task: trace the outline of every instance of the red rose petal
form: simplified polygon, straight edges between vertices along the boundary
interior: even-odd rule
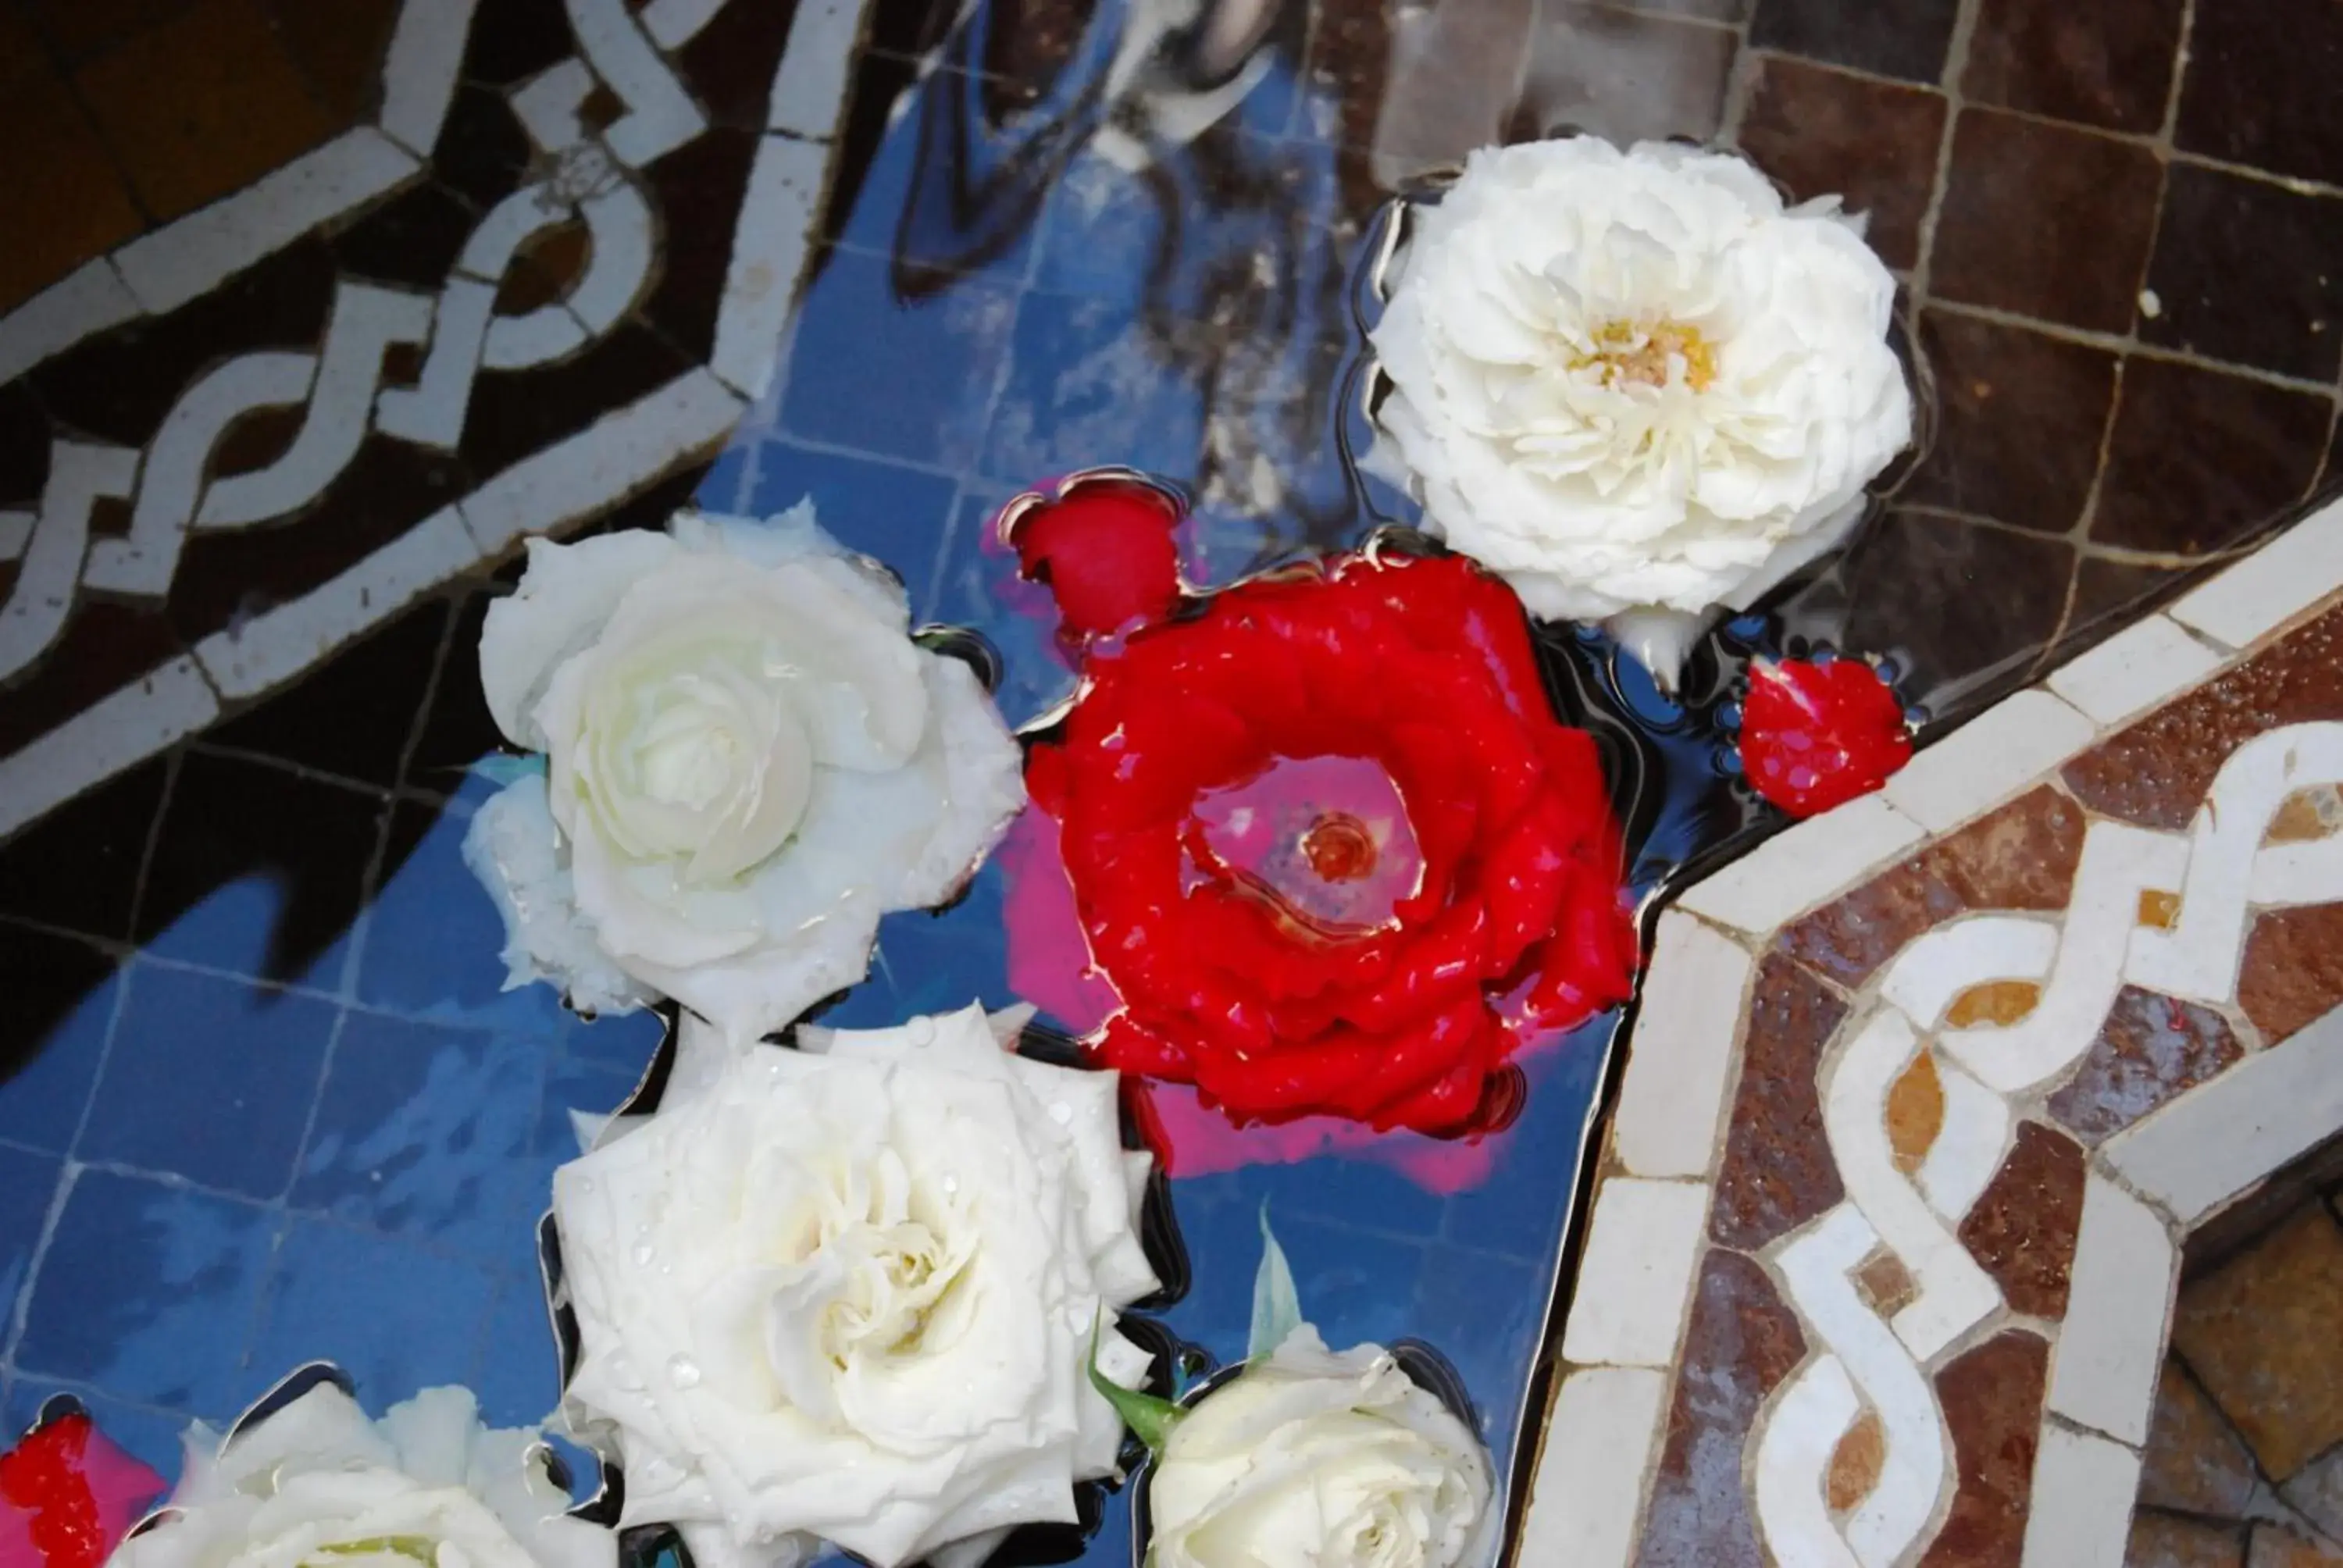
[[[1797,818],[1816,814],[1875,789],[1911,759],[1912,744],[1902,705],[1871,665],[1860,658],[1840,658],[1825,663],[1795,660],[1752,663],[1739,747],[1745,774],[1760,795]]]
[[[166,1489],[161,1478],[120,1452],[97,1432],[87,1416],[76,1413],[53,1420],[25,1438],[15,1450],[0,1457],[0,1527],[11,1523],[4,1516],[14,1511],[18,1527],[45,1568],[100,1568],[135,1519]]]
[[[1047,581],[1067,632],[1081,637],[1103,636],[1137,622],[1161,620],[1182,595],[1173,531],[1182,515],[1172,497],[1149,486],[1123,479],[1076,481],[1061,499],[1038,505],[1017,519],[1011,541],[1020,558],[1021,576]]]

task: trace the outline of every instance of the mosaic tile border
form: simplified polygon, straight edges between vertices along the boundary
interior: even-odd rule
[[[437,295],[341,277],[317,353],[256,350],[207,368],[186,386],[144,448],[59,438],[36,509],[0,512],[0,558],[21,563],[0,619],[0,678],[26,667],[50,648],[85,591],[161,599],[191,538],[288,518],[327,491],[374,434],[427,451],[454,452],[464,433],[476,379],[563,359],[611,331],[651,284],[660,246],[639,172],[710,128],[669,60],[736,0],[565,0],[578,52],[514,88],[510,106],[534,146],[537,174],[483,216]],[[0,761],[0,836],[290,678],[448,579],[498,558],[525,535],[575,526],[715,447],[771,386],[830,173],[864,14],[860,0],[805,0],[793,12],[738,214],[707,360],[534,452],[307,592],[216,631]],[[95,263],[0,322],[0,381],[133,315],[176,310],[282,246],[358,210],[422,171],[447,116],[477,0],[408,0],[387,54],[381,122],[347,134],[234,195]],[[498,311],[498,286],[531,237],[574,220],[591,231],[591,260],[563,297],[513,315]],[[289,446],[266,467],[206,482],[215,449],[242,417],[261,409],[288,410],[299,424]],[[108,500],[128,507],[127,536],[98,537],[92,514]],[[402,351],[420,366],[410,387],[394,381],[387,360]],[[617,103],[607,126],[588,121],[598,95]]]
[[[2343,701],[2330,673],[2343,587],[2343,502],[2302,520],[2258,553],[1925,750],[1886,789],[1785,832],[1685,893],[1663,918],[1603,1156],[1519,1561],[1587,1568],[1775,1563],[1787,1568],[2009,1561],[2035,1568],[2120,1568],[2184,1241],[2197,1226],[2343,1126],[2343,976],[2270,989],[2288,920],[2324,918],[2343,896],[2343,834],[2274,827],[2289,802],[2343,780]]]

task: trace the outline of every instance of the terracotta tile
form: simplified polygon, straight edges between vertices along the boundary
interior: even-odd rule
[[[2158,315],[2143,315],[2137,329],[2142,340],[2239,364],[2322,381],[2333,380],[2343,355],[2343,199],[2293,189],[2270,182],[2180,162],[2172,166],[2147,286],[2157,295]]]
[[[1722,1245],[1758,1249],[1836,1203],[1845,1193],[1823,1130],[1816,1079],[1821,1051],[1846,1012],[1846,1004],[1788,957],[1778,951],[1763,960],[1755,984],[1739,1081],[1711,1218],[1710,1235]]]
[[[1762,1568],[1766,1559],[1757,1541],[1751,1503],[1743,1481],[1744,1452],[1755,1414],[1775,1388],[1805,1358],[1804,1333],[1760,1264],[1734,1253],[1712,1250],[1702,1265],[1664,1443],[1636,1562],[1639,1568]]]
[[[2343,1548],[2274,1524],[2264,1523],[2255,1526],[2247,1561],[2247,1568],[2329,1568],[2343,1562]]]
[[[1982,0],[1971,37],[1962,90],[1968,100],[2114,130],[2150,134],[2162,127],[2184,12],[2184,0],[2100,0],[2090,5],[2066,5],[2057,0]]]
[[[2120,333],[2130,327],[2151,241],[2162,169],[2151,150],[2077,129],[1974,108],[1963,114],[1956,133],[1933,261],[1932,287],[1943,298],[2016,312],[2054,323]]]
[[[1939,420],[1933,444],[1902,494],[1906,502],[1969,513],[2046,534],[2066,534],[2082,517],[2115,396],[2117,357],[2106,351],[2018,327],[1931,310],[1922,317],[1921,344],[1936,375]]]
[[[1920,222],[1927,204],[1946,110],[1945,98],[1935,90],[1901,86],[1786,58],[1761,55],[1752,71],[1738,146],[1800,200],[1842,194],[1848,210],[1868,214],[1867,239],[1891,266],[1908,269],[1917,259]]]
[[[337,127],[310,96],[287,48],[276,36],[256,0],[204,0],[195,9],[81,68],[75,80],[147,212],[159,220],[176,217],[240,188],[327,139]]]
[[[316,0],[268,0],[269,15],[324,108],[338,127],[356,124],[379,100],[383,58],[399,8],[398,0],[333,0],[333,5],[318,5]]]
[[[2332,903],[2266,912],[2258,917],[2248,940],[2242,960],[2239,996],[2240,1007],[2261,1032],[2266,1045],[2278,1043],[2343,1002],[2343,904]]]
[[[1885,1436],[1884,1424],[1875,1412],[1866,1409],[1836,1444],[1825,1479],[1825,1495],[1834,1513],[1844,1513],[1859,1505],[1875,1489],[1883,1472],[1885,1456]]]
[[[1849,988],[1857,986],[1914,938],[1955,915],[1985,909],[2055,910],[2064,909],[2080,854],[2087,819],[2073,802],[2055,789],[2045,786],[1977,820],[1787,929],[1779,940],[1782,949],[1818,972]]]
[[[2244,1051],[2222,1017],[2207,1008],[2127,986],[2118,995],[2109,1015],[2075,1076],[2051,1097],[2046,1107],[2053,1117],[2091,1146],[2124,1129],[2187,1090],[2213,1077],[2242,1058]]]
[[[2343,1446],[2337,1447],[2313,1462],[2288,1483],[2281,1492],[2285,1501],[2331,1539],[2343,1540]]]
[[[2194,555],[2222,548],[2268,523],[2307,493],[2318,470],[2333,413],[2328,398],[2190,366],[2136,357],[2125,366],[2100,495],[2089,531],[2093,541],[2128,548]]]
[[[0,93],[0,146],[7,148],[8,176],[0,182],[0,312],[13,307],[79,266],[141,233],[144,224],[100,137],[62,82],[44,65],[26,72]]]
[[[1858,1293],[1875,1313],[1884,1319],[1891,1318],[1918,1296],[1917,1283],[1898,1256],[1883,1247],[1855,1271],[1853,1278]]]
[[[2035,1121],[2021,1122],[2012,1151],[1959,1228],[1960,1240],[2000,1286],[2012,1310],[2031,1316],[2060,1320],[2066,1310],[2070,1271],[2079,1225],[2086,1172],[2083,1151],[2075,1141]]]
[[[2234,1524],[2218,1524],[2167,1513],[2143,1513],[2134,1518],[2124,1568],[2243,1568],[2246,1539],[2244,1527]]]
[[[2024,1331],[2009,1331],[1960,1355],[1936,1376],[1936,1392],[1951,1435],[1957,1469],[1957,1489],[1943,1523],[1920,1562],[1922,1568],[1976,1568],[2017,1563],[2029,1499],[2048,1353],[2045,1341]]]
[[[2343,1437],[2343,1343],[2334,1327],[2343,1317],[2343,1226],[2315,1202],[2212,1273],[2184,1284],[2175,1319],[2172,1343],[2252,1450],[2266,1474],[2280,1483]]]
[[[1942,1081],[1933,1052],[1923,1050],[1890,1089],[1885,1110],[1891,1148],[1896,1167],[1907,1174],[1917,1172],[1943,1129],[1945,1102]]]
[[[1574,128],[1596,134],[1618,144],[1680,137],[1708,141],[1721,126],[1729,75],[1738,48],[1734,35],[1724,29],[1599,5],[1571,3],[1541,8],[1532,37],[1533,54],[1508,135],[1510,140],[1533,139]]]
[[[2202,6],[2192,26],[2176,138],[2181,148],[2268,170],[2343,184],[2343,101],[2332,90],[2336,59],[2343,56],[2343,13],[2322,0],[2258,0],[2257,5]]]
[[[2251,1457],[2241,1440],[2177,1359],[2167,1359],[2159,1382],[2143,1466],[2139,1497],[2144,1505],[2225,1518],[2243,1518],[2259,1483]]]
[[[1934,84],[1940,79],[1957,8],[1957,0],[1881,0],[1864,5],[1846,5],[1835,0],[1756,0],[1750,25],[1750,41],[1757,46],[1906,80]]]
[[[2277,645],[2138,722],[2070,762],[2063,772],[2067,787],[2089,809],[2148,827],[2172,830],[2187,828],[2221,764],[2239,743],[2267,730],[2298,722],[2343,719],[2343,608],[2335,609],[2297,629]]]

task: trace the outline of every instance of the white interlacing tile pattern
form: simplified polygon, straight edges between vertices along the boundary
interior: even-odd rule
[[[2343,778],[2343,724],[2304,724],[2268,734],[2234,752],[2186,833],[2092,821],[2065,912],[1973,914],[1930,930],[1879,970],[1821,1059],[1824,1128],[1848,1198],[1768,1248],[1763,1258],[1806,1325],[1812,1353],[1761,1411],[1750,1441],[1752,1503],[1765,1547],[1784,1568],[1887,1568],[1919,1553],[1956,1481],[1932,1378],[2003,1312],[2000,1292],[1956,1233],[2006,1155],[2017,1113],[2074,1072],[2126,983],[2211,1005],[2233,1002],[2245,930],[2259,910],[2343,900],[2343,839],[2263,846],[2271,817],[2294,791]],[[1687,1302],[1702,1261],[1670,1244],[1630,1260],[1604,1227],[1611,1190],[1673,1184],[1681,1207],[1706,1209],[1721,1161],[1756,956],[1789,923],[1902,861],[1918,846],[2012,799],[2114,729],[2229,667],[2343,589],[2343,504],[2302,521],[2266,548],[1924,753],[1887,790],[1801,825],[1687,891],[1662,920],[1608,1145],[1616,1173],[1601,1181],[1565,1337],[1558,1395],[1530,1503],[1523,1561],[1621,1568],[1634,1561],[1674,1377],[1646,1361],[1657,1330],[1622,1333],[1614,1299]],[[2181,1243],[2192,1224],[2343,1127],[2343,1010],[2166,1104],[2095,1152],[2039,1440],[2033,1495],[2056,1502],[2028,1515],[2024,1568],[2120,1568]],[[1888,1148],[1886,1095],[1923,1050],[1931,1053],[1942,1106],[1935,1140],[1909,1174]],[[1868,1410],[1885,1438],[1877,1481],[1855,1509],[1835,1517],[1825,1484],[1842,1440]],[[1956,999],[1994,981],[2041,988],[2032,1008],[2013,1022],[1946,1026]],[[1918,1292],[1883,1322],[1849,1277],[1885,1246]],[[2176,898],[2180,918],[2169,931],[2143,920],[2143,893]],[[1585,1429],[1595,1413],[1616,1414],[1615,1442],[1595,1452]],[[1685,1310],[1664,1319],[1681,1357]]]

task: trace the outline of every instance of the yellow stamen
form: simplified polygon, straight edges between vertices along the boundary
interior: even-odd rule
[[[1614,387],[1625,382],[1660,387],[1669,384],[1672,363],[1679,359],[1684,363],[1685,383],[1695,392],[1705,390],[1717,375],[1717,351],[1696,327],[1664,319],[1649,326],[1624,320],[1606,323],[1594,332],[1595,351],[1574,357],[1571,367],[1574,370],[1600,365],[1604,384]]]

